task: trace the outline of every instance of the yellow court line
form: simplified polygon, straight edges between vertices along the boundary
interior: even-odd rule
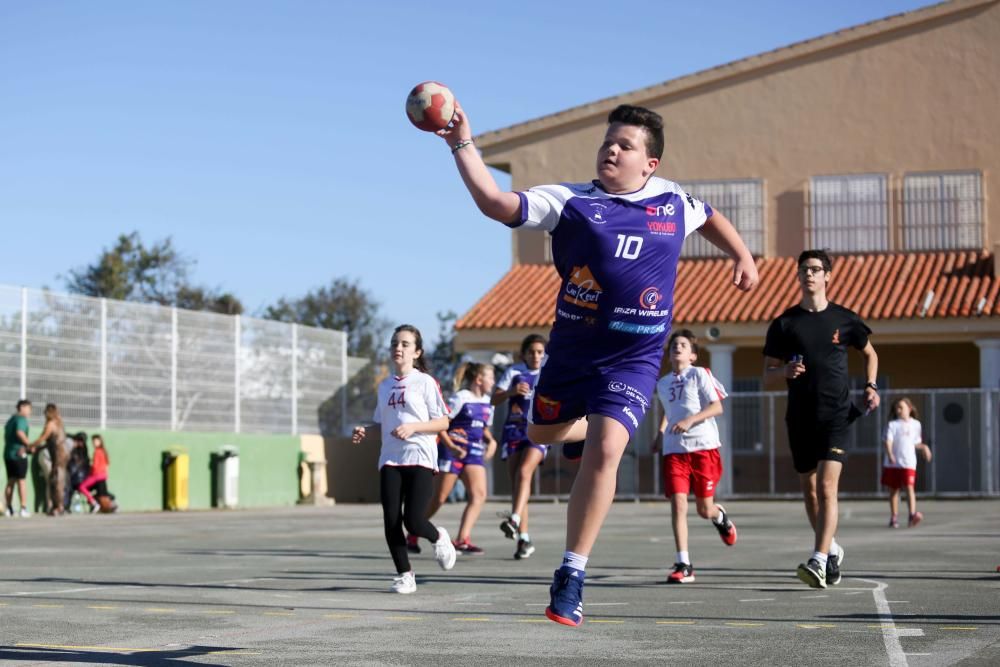
[[[460,622],[489,622],[490,620],[489,618],[469,617],[457,617],[450,620]]]
[[[765,623],[751,622],[726,622],[725,624],[729,626],[740,627],[756,627],[763,626]]]
[[[357,618],[357,615],[347,614],[326,614],[323,618],[334,619],[346,619]]]
[[[676,621],[670,620],[664,620],[662,621],[656,621],[656,624],[661,625],[691,625],[695,624],[695,621],[687,620],[680,620]]]
[[[256,652],[237,650],[222,650],[218,651],[211,651],[206,653],[206,655],[261,655],[261,652]]]
[[[143,611],[158,613],[176,613],[178,609],[174,608],[147,608]]]
[[[268,616],[294,616],[294,612],[263,612],[263,615]]]
[[[84,650],[107,651],[132,652],[167,652],[162,649],[138,648],[113,647],[105,646],[88,646],[66,645],[57,645],[26,643],[17,643],[15,647],[34,648],[44,648],[70,650]]]
[[[960,626],[942,626],[941,629],[944,630],[970,631],[978,630],[978,627]]]
[[[32,607],[45,608],[62,608],[65,606],[61,604],[53,604],[37,603],[32,605]]]
[[[829,628],[833,628],[837,627],[833,624],[820,624],[796,624],[797,627],[806,629]]]

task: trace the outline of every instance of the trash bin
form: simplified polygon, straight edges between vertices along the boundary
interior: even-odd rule
[[[238,448],[230,445],[222,446],[219,451],[212,453],[211,458],[213,486],[213,505],[218,508],[235,508],[238,504],[239,470],[239,455]]]
[[[164,491],[163,505],[165,510],[177,511],[186,510],[189,505],[189,486],[190,458],[186,451],[179,449],[171,449],[162,452],[162,466],[164,477],[163,485]]]

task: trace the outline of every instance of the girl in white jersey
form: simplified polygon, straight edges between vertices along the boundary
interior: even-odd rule
[[[900,489],[906,487],[909,515],[908,527],[914,527],[922,521],[923,516],[916,508],[915,486],[918,449],[928,463],[931,459],[931,450],[922,440],[922,425],[917,419],[917,410],[910,399],[903,397],[892,403],[891,414],[894,418],[886,425],[884,443],[886,452],[883,463],[882,484],[890,489],[889,499],[891,513],[889,528],[898,528],[898,506]]]
[[[425,518],[433,488],[433,477],[437,469],[437,450],[434,434],[448,426],[447,409],[436,381],[427,372],[420,331],[411,325],[401,325],[394,331],[390,346],[394,374],[379,383],[372,425],[354,427],[352,441],[358,445],[368,434],[381,439],[380,469],[380,494],[384,515],[385,536],[397,573],[392,585],[393,592],[406,594],[417,591],[414,574],[410,566],[403,526],[411,533],[434,542],[435,558],[442,569],[450,570],[456,562],[456,553],[446,529],[436,527]]]
[[[479,517],[487,495],[486,461],[492,458],[496,449],[496,442],[489,428],[492,423],[493,411],[489,398],[494,384],[494,370],[490,364],[466,363],[458,368],[455,379],[456,391],[449,401],[450,423],[438,436],[438,467],[441,473],[428,513],[428,518],[433,517],[449,496],[460,477],[466,489],[467,503],[461,519],[458,537],[453,543],[458,552],[467,555],[482,555],[483,549],[471,543],[471,531]]]
[[[725,545],[732,546],[737,540],[736,528],[722,506],[714,503],[714,492],[723,472],[719,450],[721,444],[715,418],[723,413],[722,401],[727,395],[725,389],[706,368],[694,366],[698,350],[696,336],[690,331],[682,328],[671,335],[668,346],[672,371],[658,381],[656,391],[665,411],[660,427],[663,457],[662,466],[665,495],[671,500],[673,529],[677,550],[676,564],[666,583],[678,584],[694,582],[695,578],[688,549],[688,528],[687,519],[688,495],[693,486],[698,514],[703,518],[711,520]]]

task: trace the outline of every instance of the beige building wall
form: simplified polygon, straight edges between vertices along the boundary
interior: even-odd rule
[[[960,1],[838,33],[500,131],[478,138],[488,163],[510,171],[515,190],[542,183],[591,180],[595,173],[595,154],[605,129],[606,113],[621,101],[655,108],[665,119],[666,151],[658,174],[675,181],[763,178],[767,226],[766,253],[770,256],[792,256],[803,250],[808,178],[815,175],[887,173],[895,186],[907,171],[981,170],[988,223],[984,245],[996,253],[1000,248],[1000,217],[989,215],[989,200],[1000,165],[1000,2]],[[539,263],[547,260],[543,233],[518,231],[513,234],[513,263]]]

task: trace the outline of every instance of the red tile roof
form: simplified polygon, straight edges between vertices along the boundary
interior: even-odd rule
[[[982,300],[982,316],[1000,316],[1000,279],[994,277],[994,256],[984,251],[925,252],[842,255],[834,256],[832,285],[828,295],[831,300],[853,310],[866,320],[918,318],[929,293],[933,296],[924,318],[975,317]],[[795,257],[757,259],[761,281],[758,287],[750,293],[739,292],[731,284],[731,261],[727,259],[689,259],[679,261],[675,295],[675,323],[768,322],[799,300],[799,288],[795,278]],[[553,323],[554,308],[560,282],[553,265],[523,265],[513,268],[455,324],[461,330],[548,327]]]

